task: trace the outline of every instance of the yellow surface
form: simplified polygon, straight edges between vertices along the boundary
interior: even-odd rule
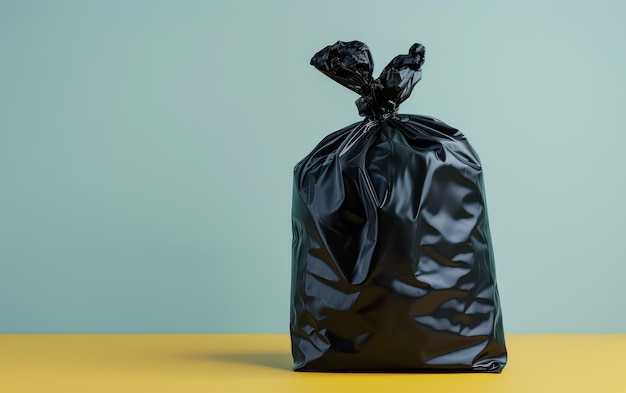
[[[291,371],[289,335],[0,335],[0,392],[175,392],[314,392],[321,393],[374,391],[383,393],[394,392],[452,392],[459,393],[482,392],[600,392],[626,392],[626,335],[507,335],[507,344],[510,356],[509,364],[501,374],[446,374],[374,373],[360,374],[298,373]]]

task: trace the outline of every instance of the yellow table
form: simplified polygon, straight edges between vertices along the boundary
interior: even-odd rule
[[[564,392],[626,392],[626,335],[507,335],[509,363],[501,374],[396,374],[372,373],[360,374],[298,373],[291,371],[289,335],[0,335],[0,393],[34,392],[260,392],[314,392],[323,393],[372,391],[377,392],[452,392],[459,393],[482,392]]]

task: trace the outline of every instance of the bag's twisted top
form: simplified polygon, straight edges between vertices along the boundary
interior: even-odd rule
[[[372,79],[373,69],[373,61],[368,46],[358,41],[344,42],[340,41],[326,47],[314,55],[310,64],[334,80],[362,96],[356,102],[360,115],[380,120],[395,115],[400,104],[409,97],[413,88],[421,78],[421,67],[424,63],[425,47],[417,43],[413,44],[406,55],[398,55],[386,66],[377,79]]]

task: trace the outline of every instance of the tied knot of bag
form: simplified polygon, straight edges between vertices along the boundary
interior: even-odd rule
[[[360,115],[377,120],[382,120],[394,116],[397,112],[399,105],[410,96],[413,88],[421,78],[421,67],[424,63],[425,47],[417,43],[413,44],[409,50],[408,54],[396,56],[383,70],[377,79],[372,79],[373,69],[373,61],[368,46],[358,41],[343,42],[339,41],[326,47],[314,55],[311,60],[311,64],[332,79],[361,95],[356,104]]]

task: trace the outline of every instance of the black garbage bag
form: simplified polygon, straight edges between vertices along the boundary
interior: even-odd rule
[[[359,41],[339,42],[323,49],[312,58],[311,64],[326,75],[359,94],[357,106],[364,120],[330,134],[307,156],[295,166],[292,214],[293,236],[291,308],[290,328],[295,371],[374,371],[378,370],[500,372],[507,360],[486,206],[481,164],[477,155],[461,132],[432,117],[398,114],[397,109],[420,79],[425,49],[421,44],[412,45],[408,54],[395,57],[377,79],[372,79],[373,62],[368,47]]]

